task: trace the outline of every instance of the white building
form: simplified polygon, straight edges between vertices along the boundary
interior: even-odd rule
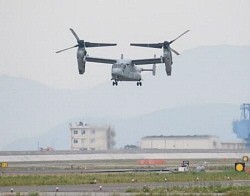
[[[113,129],[109,126],[105,126],[101,127],[89,126],[91,125],[81,122],[73,124],[69,125],[70,132],[71,146],[71,150],[106,150],[111,149],[113,148],[115,144],[114,139],[115,133]]]
[[[231,142],[221,142],[217,137],[209,135],[188,135],[184,136],[148,136],[141,138],[141,143],[140,145],[141,149],[244,149],[245,147],[245,143],[243,142],[236,142],[238,143]]]
[[[234,142],[221,142],[221,148],[224,149],[239,149],[237,150],[241,149],[245,149],[246,147],[246,142],[244,141],[236,141]]]

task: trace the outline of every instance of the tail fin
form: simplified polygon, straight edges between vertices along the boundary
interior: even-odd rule
[[[141,68],[140,71],[152,71],[152,75],[155,76],[156,74],[156,64],[153,64],[153,65],[152,69],[149,69]],[[154,58],[156,58],[156,54],[155,53]]]

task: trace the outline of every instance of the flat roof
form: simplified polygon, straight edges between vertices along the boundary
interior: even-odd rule
[[[216,138],[216,136],[210,135],[172,135],[168,136],[161,135],[157,136],[147,136],[140,138],[143,139],[201,139]]]

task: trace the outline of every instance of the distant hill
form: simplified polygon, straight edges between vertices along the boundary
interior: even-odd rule
[[[175,107],[169,109],[165,109],[141,116],[134,118],[129,119],[124,121],[117,124],[116,128],[117,134],[116,138],[121,146],[127,145],[127,141],[132,141],[132,144],[136,144],[136,142],[140,140],[140,138],[145,136],[162,135],[212,135],[217,136],[223,141],[235,141],[236,137],[232,130],[232,120],[239,116],[239,105],[219,104],[207,104],[203,105],[195,105]],[[127,140],[123,140],[124,137]]]
[[[66,90],[56,90],[30,80],[2,75],[0,78],[0,95],[1,99],[0,106],[1,111],[0,114],[0,122],[1,126],[0,131],[1,136],[0,141],[1,146],[20,138],[29,136],[30,137],[40,135],[46,132],[58,124],[67,120],[73,116],[79,115],[78,106],[82,107],[80,93]]]
[[[143,73],[143,86],[138,88],[134,82],[121,82],[117,87],[113,87],[110,81],[88,90],[57,90],[30,80],[0,74],[0,135],[0,149],[13,149],[30,148],[36,145],[38,140],[43,144],[41,137],[45,137],[44,141],[51,141],[43,135],[59,132],[58,140],[65,141],[61,138],[68,130],[68,125],[65,129],[59,126],[65,126],[73,119],[85,118],[100,119],[114,125],[117,132],[117,146],[137,142],[141,136],[161,134],[165,135],[186,134],[194,134],[198,133],[224,135],[229,136],[231,129],[231,121],[239,116],[239,105],[244,102],[249,102],[250,92],[249,88],[250,80],[250,46],[214,46],[208,47],[204,46],[186,51],[179,56],[174,56],[173,73],[172,77],[167,77],[163,65],[159,65],[155,77],[148,73]],[[32,145],[23,146],[25,142],[21,145],[15,141],[26,137],[33,138]],[[66,148],[60,144],[54,144],[56,148]]]
[[[185,106],[167,109],[162,110],[141,116],[135,117],[130,119],[118,120],[107,119],[106,122],[111,122],[115,129],[116,133],[116,143],[118,148],[125,146],[127,144],[132,144],[137,145],[141,137],[147,136],[158,135],[203,135],[205,134],[218,136],[223,141],[235,141],[236,137],[232,131],[232,120],[238,116],[239,112],[239,105],[219,104],[205,104],[207,105]],[[21,150],[36,150],[38,146],[38,141],[40,147],[46,147],[51,146],[56,149],[65,150],[70,150],[69,122],[76,122],[81,119],[72,119],[65,123],[61,124],[50,130],[45,134],[30,138],[23,138],[5,146],[4,149],[13,150],[17,149]],[[104,121],[91,119],[85,119],[89,122],[93,123],[104,124]]]

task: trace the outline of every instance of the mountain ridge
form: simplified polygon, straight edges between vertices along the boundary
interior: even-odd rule
[[[0,121],[1,125],[0,132],[2,136],[0,139],[0,149],[16,140],[27,136],[34,137],[38,135],[43,135],[53,128],[72,119],[86,118],[90,117],[94,118],[105,119],[116,126],[118,131],[117,139],[121,146],[125,145],[121,141],[124,136],[122,133],[127,131],[121,127],[131,123],[136,127],[136,123],[129,122],[131,119],[140,118],[146,114],[172,108],[184,107],[188,105],[225,104],[234,105],[234,109],[229,109],[229,111],[233,111],[236,115],[231,114],[230,117],[234,118],[239,115],[239,105],[245,102],[249,102],[250,92],[249,90],[250,76],[250,46],[246,46],[242,47],[238,46],[211,46],[202,48],[192,49],[184,52],[178,57],[174,56],[173,73],[172,77],[167,77],[164,69],[164,65],[157,66],[157,72],[155,78],[150,74],[143,74],[143,86],[138,88],[134,82],[121,82],[117,87],[113,87],[110,81],[97,86],[91,89],[67,90],[69,89],[55,89],[37,82],[21,78],[4,75],[0,75]],[[127,143],[135,143],[135,139],[128,137]],[[136,134],[136,138],[141,137],[141,134]],[[144,134],[149,134],[148,129]],[[176,132],[178,123],[176,123]]]

